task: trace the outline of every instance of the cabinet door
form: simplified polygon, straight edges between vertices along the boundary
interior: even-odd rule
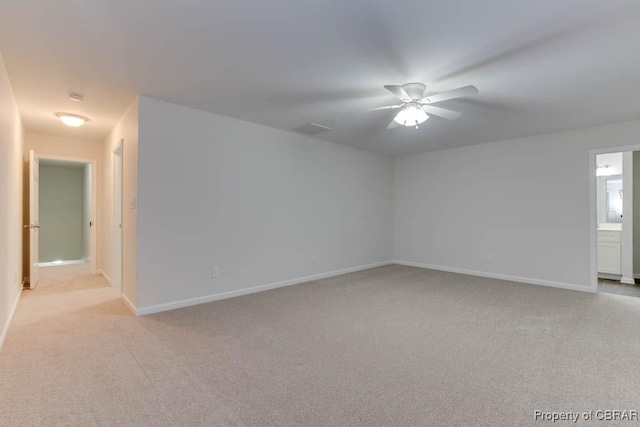
[[[621,245],[617,243],[598,242],[598,261],[597,259],[598,272],[612,274],[621,274]]]

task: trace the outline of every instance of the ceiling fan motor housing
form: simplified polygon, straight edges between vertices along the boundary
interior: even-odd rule
[[[422,99],[426,88],[425,84],[419,83],[407,83],[409,84],[402,85],[402,87],[412,100],[417,101]]]

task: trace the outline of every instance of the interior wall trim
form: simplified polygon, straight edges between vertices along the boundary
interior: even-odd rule
[[[489,272],[478,271],[460,268],[436,265],[410,261],[394,260],[394,264],[449,272],[475,276],[491,278],[508,281],[565,289],[585,292],[596,293],[597,291],[588,286],[568,283],[521,277]]]
[[[113,286],[111,282],[111,280],[107,273],[104,270],[100,269],[96,271],[96,274],[102,275],[109,284],[109,285]]]
[[[140,316],[196,305],[210,302],[264,291],[303,283],[360,271],[392,264],[391,260],[381,262],[353,267],[283,281],[237,290],[213,294],[205,296],[171,302],[138,308],[129,302],[136,316]],[[126,298],[123,294],[123,299]]]
[[[121,297],[124,303],[134,316],[138,316],[137,310],[135,306],[130,300],[123,292],[121,295]]]
[[[1,351],[8,333],[9,329],[19,302],[20,297],[22,293],[22,288],[18,293],[11,309],[8,317],[1,333],[0,334],[0,349]]]

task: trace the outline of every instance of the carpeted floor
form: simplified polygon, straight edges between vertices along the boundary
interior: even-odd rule
[[[46,272],[37,290],[25,291],[0,358],[0,426],[45,425],[126,426],[299,425],[535,425],[533,411],[640,410],[640,299],[617,295],[582,293],[394,265],[140,318],[132,317],[113,290],[100,277],[87,275],[84,266],[58,267]]]
[[[598,291],[602,293],[608,293],[628,296],[633,297],[640,298],[640,284],[625,284],[615,280],[599,279],[598,282]]]

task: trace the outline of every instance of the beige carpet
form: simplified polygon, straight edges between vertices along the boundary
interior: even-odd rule
[[[0,353],[0,425],[169,426],[262,425],[535,425],[533,411],[583,411],[603,409],[640,409],[640,299],[610,294],[596,295],[399,266],[391,266],[134,319],[103,280],[77,267],[48,271],[37,290],[24,292],[4,348]]]

